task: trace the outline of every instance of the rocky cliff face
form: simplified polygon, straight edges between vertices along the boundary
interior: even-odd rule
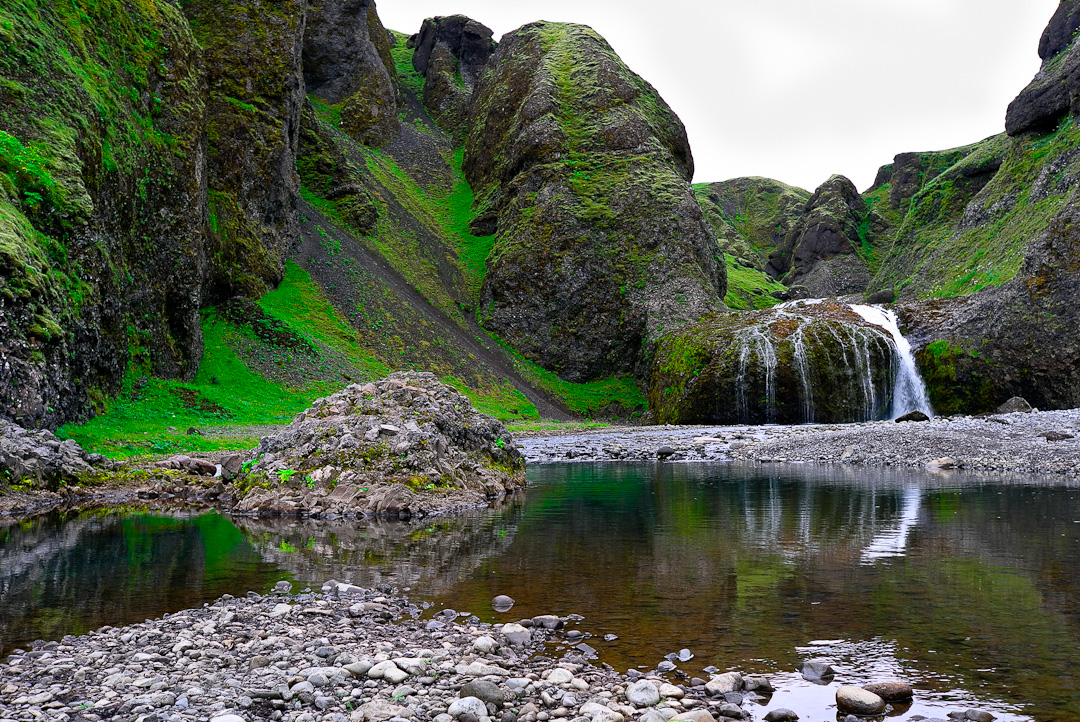
[[[466,132],[470,106],[481,75],[497,45],[492,38],[493,31],[482,24],[464,16],[457,15],[449,17],[427,18],[418,34],[410,38],[409,43],[414,49],[413,66],[424,78],[423,103],[442,128],[461,137]]]
[[[373,146],[381,146],[396,136],[399,129],[397,72],[391,53],[391,38],[379,19],[374,2],[370,0],[310,0],[303,46],[303,71],[307,92],[331,105],[341,104],[341,127],[359,142]]]
[[[504,37],[485,71],[474,101],[464,163],[465,174],[478,197],[479,219],[473,227],[497,234],[483,286],[480,316],[483,323],[530,359],[572,381],[582,381],[633,369],[642,347],[667,330],[719,308],[726,281],[714,237],[704,221],[689,184],[694,166],[683,126],[651,86],[627,69],[603,39],[587,27],[536,22]]]
[[[305,95],[301,64],[307,0],[283,0],[269,4],[251,0],[223,3],[206,0],[188,0],[182,4],[202,51],[206,67],[210,254],[212,261],[209,289],[211,297],[227,298],[238,293],[256,297],[280,282],[288,250],[299,232],[299,182],[296,165],[301,106]]]
[[[833,176],[817,190],[805,206],[800,218],[782,243],[770,255],[766,270],[769,274],[782,279],[797,298],[818,298],[863,292],[870,280],[866,261],[871,235],[884,229],[884,222],[869,210],[851,181],[842,176]]]
[[[1009,106],[1006,117],[1006,131],[1012,137],[1029,131],[1044,132],[1052,130],[1067,116],[1080,110],[1080,51],[1073,41],[1080,26],[1080,4],[1074,0],[1063,0],[1040,39],[1039,54],[1043,65],[1031,83]]]
[[[69,3],[2,3],[0,17],[5,50],[0,59],[0,413],[25,425],[51,425],[84,414],[89,406],[115,391],[130,361],[149,372],[175,377],[193,374],[202,353],[198,311],[202,301],[201,281],[207,261],[203,63],[184,16],[170,3],[142,3],[133,8],[118,2],[100,2],[74,16]]]
[[[696,186],[697,197],[707,221],[716,233],[717,241],[724,252],[733,256],[744,266],[763,270],[770,254],[783,243],[802,217],[805,206],[811,195],[806,191],[771,179],[761,178],[740,178],[722,182]]]

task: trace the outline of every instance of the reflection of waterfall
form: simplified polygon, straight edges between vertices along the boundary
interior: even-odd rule
[[[902,508],[899,520],[895,527],[878,533],[863,551],[862,556],[862,564],[873,564],[877,559],[905,556],[910,531],[918,522],[919,512],[921,501],[921,493],[919,489],[914,487],[906,490],[903,497]]]
[[[852,310],[868,322],[885,329],[891,334],[897,356],[898,368],[893,394],[892,415],[894,419],[916,409],[928,415],[933,415],[925,384],[919,372],[912,354],[910,344],[899,330],[896,312],[876,306],[852,305]]]

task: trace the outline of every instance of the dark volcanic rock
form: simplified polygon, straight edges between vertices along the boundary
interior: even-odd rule
[[[139,357],[154,373],[164,377],[192,377],[201,357],[200,305],[207,257],[203,64],[184,16],[170,3],[146,2],[120,9],[117,2],[96,3],[72,15],[68,4],[44,0],[6,11],[20,28],[4,35],[5,50],[0,56],[0,102],[4,125],[0,137],[0,416],[27,426],[52,426],[87,416],[93,399],[101,400],[118,391],[132,353],[129,342],[137,343]]]
[[[465,132],[471,102],[482,72],[497,45],[492,37],[494,31],[478,22],[462,15],[436,17],[425,20],[419,33],[412,41],[415,46],[412,65],[425,79],[423,98],[424,105],[443,128],[451,132]]]
[[[657,346],[649,382],[650,411],[656,423],[692,424],[765,423],[795,424],[813,421],[835,423],[876,419],[885,413],[891,389],[894,351],[886,331],[866,323],[846,305],[828,302],[814,305],[802,304],[782,310],[715,314],[663,338]]]
[[[896,423],[913,422],[925,422],[930,420],[929,416],[922,412],[917,410],[914,410],[901,416],[896,419]]]
[[[799,287],[798,297],[826,297],[863,292],[870,281],[868,266],[860,254],[864,239],[875,231],[884,230],[884,223],[868,208],[852,183],[842,176],[834,176],[817,190],[806,204],[801,218],[781,245],[770,254],[766,271],[794,290]]]
[[[380,146],[395,137],[399,131],[397,74],[391,53],[391,39],[378,16],[374,0],[312,0],[309,4],[303,51],[303,73],[308,92],[330,104],[343,103],[340,126],[351,136],[365,145]]]
[[[634,369],[642,349],[665,332],[720,308],[727,280],[712,231],[707,226],[689,184],[694,167],[683,125],[650,85],[629,70],[604,40],[588,27],[535,22],[505,36],[488,66],[474,100],[464,163],[465,174],[477,195],[479,217],[497,236],[487,264],[479,315],[482,323],[532,360],[571,381],[584,381]]]
[[[290,244],[299,236],[299,181],[296,164],[301,108],[304,96],[301,56],[307,0],[283,0],[270,4],[247,0],[224,3],[213,0],[188,0],[181,5],[204,52],[209,93],[207,104],[210,257],[213,261],[210,294],[217,299],[239,294],[257,297],[280,281]]]
[[[1074,0],[1063,0],[1040,40],[1039,53],[1043,61],[1041,68],[1031,83],[1009,106],[1006,117],[1006,131],[1012,137],[1028,131],[1045,132],[1052,130],[1071,112],[1075,115],[1080,109],[1080,49],[1074,41],[1077,28],[1080,27],[1080,4]]]

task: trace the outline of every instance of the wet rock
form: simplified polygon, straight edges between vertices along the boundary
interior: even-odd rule
[[[847,685],[839,688],[836,693],[836,703],[840,711],[862,716],[868,716],[880,714],[885,708],[885,701],[878,695],[858,687]]]
[[[930,420],[930,417],[926,414],[916,409],[897,418],[895,423],[912,422],[925,422]]]
[[[513,623],[509,623],[502,626],[501,632],[512,645],[523,645],[528,643],[531,638],[531,634],[530,630],[519,624]]]
[[[747,691],[753,691],[762,694],[770,694],[775,691],[773,685],[767,678],[760,676],[748,676],[744,678],[744,686]]]
[[[879,696],[887,702],[910,700],[913,696],[913,690],[910,684],[898,681],[890,681],[863,685],[863,689]]]
[[[803,677],[809,681],[820,684],[826,684],[831,681],[835,675],[835,671],[827,661],[823,660],[811,660],[804,662],[801,666],[800,671]]]
[[[784,708],[778,708],[768,712],[764,718],[765,722],[794,722],[799,719],[799,716],[792,710]]]
[[[706,690],[715,696],[720,696],[743,689],[744,683],[741,674],[734,672],[731,672],[713,676],[706,684]]]
[[[515,600],[506,595],[498,595],[492,599],[492,608],[496,611],[502,613],[510,610],[515,605]]]
[[[927,462],[926,467],[928,468],[949,470],[958,468],[960,462],[950,457],[941,457]]]

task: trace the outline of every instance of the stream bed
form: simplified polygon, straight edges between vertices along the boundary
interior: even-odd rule
[[[686,674],[707,677],[706,667],[768,674],[778,689],[769,707],[787,706],[815,720],[834,718],[833,689],[805,682],[795,671],[805,659],[827,659],[838,671],[837,682],[862,683],[900,677],[916,687],[916,703],[903,714],[933,717],[972,707],[991,711],[1001,720],[1080,720],[1080,486],[1076,480],[827,466],[647,463],[530,466],[530,490],[496,507],[458,517],[410,523],[294,521],[231,519],[209,510],[171,513],[130,510],[58,514],[0,527],[0,655],[36,640],[127,624],[208,602],[226,593],[265,592],[281,578],[317,588],[329,578],[403,590],[430,615],[447,606],[486,621],[512,621],[540,614],[578,614],[585,642],[617,670],[653,670],[670,654],[689,649],[694,658],[676,665]],[[511,611],[496,614],[489,601],[500,593],[517,600]]]

